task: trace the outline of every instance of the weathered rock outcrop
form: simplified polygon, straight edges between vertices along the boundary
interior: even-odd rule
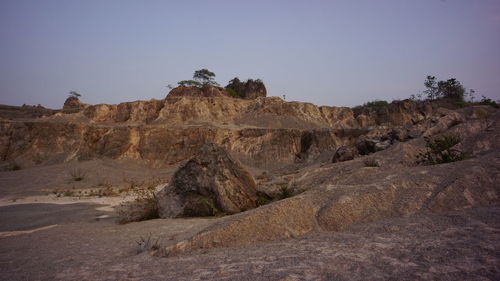
[[[353,147],[341,146],[336,150],[332,159],[332,160],[333,163],[346,161],[350,160],[353,160],[358,154],[358,153],[357,149]]]
[[[339,146],[354,146],[361,137],[378,140],[393,139],[390,135],[394,129],[415,130],[422,132],[436,123],[439,117],[452,115],[453,111],[442,109],[433,103],[425,102],[403,101],[389,105],[387,109],[354,110],[344,107],[319,107],[309,103],[286,102],[276,97],[260,98],[250,100],[222,97],[180,97],[161,100],[139,101],[110,105],[87,105],[83,111],[67,114],[61,112],[47,117],[24,120],[0,120],[0,158],[5,161],[20,160],[24,166],[49,162],[56,163],[77,159],[81,160],[104,157],[114,159],[131,159],[157,166],[174,164],[192,157],[204,143],[213,142],[226,148],[230,154],[245,164],[268,169],[300,162],[305,165],[317,161],[329,161]],[[410,138],[402,136],[404,142]],[[449,122],[459,122],[453,118]],[[194,91],[203,91],[197,87]],[[215,93],[219,88],[212,88]]]
[[[201,87],[189,86],[180,86],[175,88],[171,90],[167,96],[167,100],[169,98],[196,97],[231,97],[223,88],[205,84]]]
[[[249,79],[245,82],[240,81],[238,78],[233,78],[225,88],[229,92],[230,92],[233,97],[237,98],[250,99],[254,99],[260,97],[267,97],[267,91],[265,86],[263,82],[259,79],[253,80],[254,79]]]
[[[46,108],[40,105],[35,106],[25,105],[20,106],[0,105],[0,119],[5,119],[9,120],[16,119],[23,119],[38,118],[50,116],[55,114],[61,110],[55,110]]]
[[[206,144],[201,148],[200,152],[180,167],[175,173],[169,185],[160,192],[159,199],[160,216],[166,218],[170,217],[189,216],[206,216],[215,215],[219,212],[227,214],[233,214],[255,208],[257,199],[255,183],[251,175],[221,147],[214,144]]]
[[[500,111],[496,111],[490,118],[483,120],[469,119],[460,124],[452,123],[447,115],[439,119],[434,126],[427,130],[425,134],[444,133],[458,133],[464,138],[459,148],[472,154],[468,160],[430,166],[415,165],[416,156],[425,146],[422,138],[403,143],[397,143],[388,149],[377,153],[377,159],[381,163],[380,167],[365,167],[365,156],[346,162],[331,164],[316,169],[308,170],[297,176],[291,187],[296,196],[240,214],[222,219],[216,224],[198,233],[194,233],[190,238],[167,247],[164,252],[166,255],[188,250],[221,246],[236,246],[247,245],[255,242],[293,237],[315,231],[340,231],[356,223],[365,223],[383,219],[429,212],[442,212],[460,210],[481,206],[496,205],[500,203],[500,150],[497,141],[500,135]],[[469,112],[456,113],[464,120]]]
[[[80,111],[84,109],[85,108],[85,104],[80,101],[78,97],[70,96],[65,101],[63,107],[63,111],[67,113],[72,113]]]
[[[267,95],[267,91],[264,84],[257,81],[250,80],[246,82],[246,83],[244,91],[244,98],[249,99],[254,99],[260,97],[266,97]]]

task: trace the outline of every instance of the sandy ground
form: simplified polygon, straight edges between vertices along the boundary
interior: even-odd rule
[[[16,200],[27,196],[46,195],[58,190],[100,189],[110,186],[123,188],[127,188],[133,185],[146,185],[150,184],[163,183],[168,181],[176,167],[160,168],[152,168],[130,162],[123,162],[108,160],[88,160],[90,161],[73,162],[24,168],[16,171],[0,172],[0,199],[11,199]],[[75,181],[71,175],[77,173],[82,176],[81,180]]]
[[[116,215],[112,206],[122,201],[122,197],[93,197],[89,198],[57,197],[45,189],[53,183],[67,184],[66,167],[56,165],[53,169],[46,167],[0,173],[0,280],[259,280],[500,280],[500,206],[495,206],[441,214],[425,214],[364,224],[354,225],[343,231],[316,233],[290,239],[259,243],[252,246],[191,251],[171,257],[157,257],[136,242],[149,238],[162,246],[168,246],[216,222],[216,218],[170,219],[160,219],[121,225],[116,223]],[[100,168],[96,166],[95,170],[112,169],[116,168]],[[17,178],[18,182],[13,185],[8,184]],[[44,172],[46,180],[42,182]]]
[[[113,217],[99,219],[105,212],[95,210],[99,205],[78,203],[65,205],[47,204],[22,204],[0,207],[1,232],[12,231],[39,230],[18,235],[0,238],[0,268],[2,280],[499,280],[500,273],[500,207],[492,207],[438,215],[424,215],[353,226],[344,231],[335,233],[327,232],[308,235],[297,238],[258,244],[248,247],[215,249],[194,251],[171,257],[156,257],[145,251],[141,251],[137,243],[143,237],[159,238],[162,245],[167,245],[183,237],[187,233],[196,231],[212,223],[215,219],[161,219],[122,225],[115,224]]]

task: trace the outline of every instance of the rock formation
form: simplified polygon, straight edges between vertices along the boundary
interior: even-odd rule
[[[259,81],[249,80],[245,83],[244,84],[244,88],[242,89],[243,97],[243,98],[248,99],[254,99],[260,97],[266,97],[267,95],[267,91],[264,84],[263,83],[259,83]]]
[[[447,113],[437,103],[405,101],[392,104],[378,116],[378,111],[358,111],[343,107],[316,106],[308,103],[286,102],[276,97],[260,98],[250,100],[220,97],[225,92],[214,86],[208,93],[202,88],[179,87],[173,90],[167,99],[121,103],[117,105],[87,105],[84,110],[74,113],[59,112],[49,117],[19,121],[2,119],[0,125],[0,158],[6,161],[19,159],[25,167],[50,161],[62,162],[77,159],[81,160],[104,157],[114,159],[129,159],[157,166],[176,164],[193,156],[204,143],[212,142],[224,147],[239,160],[246,165],[268,168],[280,167],[298,162],[309,164],[320,159],[330,159],[339,146],[354,146],[360,137],[379,139],[390,134],[393,129],[404,128],[421,131],[433,125],[437,117]],[[215,97],[194,97],[180,95],[177,91],[194,91],[196,95],[210,95],[211,90]]]
[[[353,160],[358,154],[358,152],[356,148],[343,146],[341,147],[340,147],[336,150],[332,159],[332,161],[333,163],[346,161],[351,160]]]
[[[221,147],[214,144],[206,144],[201,148],[200,152],[184,164],[175,172],[169,185],[160,192],[159,200],[160,216],[165,217],[192,216],[204,216],[217,215],[217,213],[233,214],[255,208],[257,199],[255,183],[251,175]]]
[[[224,88],[229,92],[230,92],[233,97],[237,98],[250,99],[254,99],[260,97],[267,97],[267,91],[265,86],[263,82],[259,79],[254,80],[249,78],[246,82],[241,82],[237,77],[229,81],[229,84]]]
[[[416,155],[425,148],[422,138],[404,142],[399,142],[387,149],[376,154],[381,167],[365,167],[365,156],[351,161],[325,165],[317,169],[307,170],[296,176],[291,188],[295,196],[243,213],[222,219],[216,224],[200,232],[194,233],[188,238],[166,248],[163,253],[167,255],[194,249],[224,246],[241,246],[257,242],[294,237],[311,232],[334,231],[342,230],[354,224],[371,222],[384,219],[424,213],[436,213],[468,209],[473,207],[497,205],[500,201],[500,148],[497,141],[500,136],[500,113],[498,109],[489,119],[477,120],[470,111],[465,110],[458,114],[462,120],[459,124],[448,121],[450,116],[442,116],[425,134],[451,133],[463,136],[459,149],[470,153],[470,157],[462,161],[430,166],[416,165]]]
[[[63,107],[63,111],[68,113],[72,113],[77,112],[84,109],[85,108],[85,104],[80,101],[78,97],[73,96],[69,96],[65,101]]]
[[[208,228],[189,235],[164,249],[167,254],[202,248],[247,245],[255,242],[287,238],[313,232],[342,230],[354,224],[430,212],[444,212],[500,203],[500,152],[498,144],[500,137],[500,111],[490,106],[475,106],[460,108],[455,104],[441,101],[399,101],[383,107],[371,108],[319,107],[309,103],[287,102],[275,97],[260,97],[253,99],[229,98],[225,90],[215,87],[194,88],[180,87],[173,90],[166,99],[123,103],[116,105],[88,105],[81,111],[70,113],[63,111],[43,116],[11,115],[15,110],[7,107],[0,121],[0,157],[2,161],[19,163],[23,167],[76,160],[107,158],[114,160],[133,160],[154,166],[181,165],[166,189],[160,193],[161,213],[164,217],[212,215],[219,212],[235,215],[220,218]],[[456,132],[464,139],[455,147],[470,156],[462,161],[430,166],[416,165],[417,155],[425,149],[425,138]],[[256,187],[251,177],[233,157],[252,171],[267,172]],[[271,196],[274,201],[256,209],[256,190]],[[376,165],[367,165],[367,160],[376,158]]]
[[[206,84],[201,87],[189,86],[180,86],[175,88],[171,90],[167,96],[167,98],[171,98],[194,97],[229,97],[230,95],[222,88]]]

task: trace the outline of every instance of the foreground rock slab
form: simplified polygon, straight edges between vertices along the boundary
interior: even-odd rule
[[[118,225],[109,220],[89,221],[89,217],[83,216],[82,222],[62,224],[56,227],[28,234],[0,239],[0,268],[3,280],[208,280],[428,280],[500,280],[500,206],[495,207],[477,208],[440,214],[424,214],[355,225],[338,232],[325,232],[311,233],[300,237],[256,244],[251,246],[202,249],[166,258],[158,258],[145,253],[137,254],[135,241],[141,236],[150,235],[154,238],[160,236],[174,238],[188,231],[195,231],[212,223],[212,219],[162,219],[124,225]],[[161,241],[167,244],[171,238]]]

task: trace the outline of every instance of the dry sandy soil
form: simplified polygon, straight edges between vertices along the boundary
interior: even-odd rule
[[[23,196],[19,190],[3,196],[0,209],[0,280],[500,280],[500,206],[494,206],[440,214],[424,214],[353,225],[339,232],[321,232],[268,242],[259,242],[245,247],[227,247],[195,250],[168,257],[158,257],[142,249],[137,243],[141,238],[156,240],[163,246],[173,245],[219,220],[214,218],[162,219],[118,225],[112,208],[102,208],[117,203],[121,198],[76,198],[48,196],[29,197],[28,195],[41,194],[43,190],[34,187],[25,192],[25,199],[12,200]],[[55,174],[48,177],[57,181],[58,166],[35,168],[41,173],[51,171]],[[18,175],[23,170],[0,173],[1,184]],[[32,170],[22,177],[35,177],[39,173]]]

